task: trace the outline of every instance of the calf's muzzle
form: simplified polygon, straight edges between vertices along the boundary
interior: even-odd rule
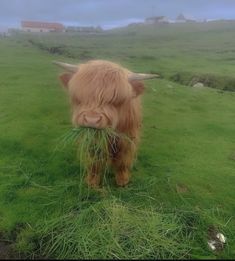
[[[99,113],[93,112],[83,112],[80,116],[79,114],[78,121],[77,119],[79,125],[82,126],[87,127],[96,128],[100,129],[105,127],[105,120],[103,115]]]

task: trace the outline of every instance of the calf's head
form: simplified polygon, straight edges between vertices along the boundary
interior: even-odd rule
[[[144,86],[141,80],[158,77],[158,75],[140,74],[133,73],[126,69],[112,62],[100,60],[94,60],[78,66],[58,62],[54,62],[59,66],[64,68],[67,72],[60,75],[60,79],[65,87],[67,88],[70,98],[72,107],[72,121],[75,126],[82,126],[96,128],[103,128],[110,127],[114,128],[117,126],[119,118],[123,116],[119,114],[121,107],[129,103],[143,93],[144,89]]]

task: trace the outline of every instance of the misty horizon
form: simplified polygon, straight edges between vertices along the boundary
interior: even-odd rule
[[[235,19],[235,1],[229,0],[213,0],[215,1],[207,0],[190,1],[186,0],[165,0],[164,2],[157,0],[121,0],[117,1],[111,0],[54,0],[47,1],[40,0],[10,0],[12,1],[1,0],[0,7],[0,27],[19,28],[22,20],[26,20],[52,22],[56,22],[64,24],[66,26],[72,25],[77,26],[100,26],[104,29],[108,29],[125,26],[131,23],[143,22],[147,17],[156,16],[165,16],[171,20],[175,20],[179,14],[183,14],[188,18],[199,20]]]

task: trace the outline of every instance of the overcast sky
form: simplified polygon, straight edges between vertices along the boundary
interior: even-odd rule
[[[157,16],[164,15],[171,19],[175,19],[178,14],[182,13],[190,17],[201,19],[216,19],[220,18],[229,19],[235,19],[235,0],[0,0],[0,27],[9,26],[20,27],[20,20],[34,20],[60,22],[64,23],[66,25],[72,24],[79,25],[99,25],[104,28],[108,28],[118,26],[122,26],[132,22],[136,22],[141,21],[150,16]]]

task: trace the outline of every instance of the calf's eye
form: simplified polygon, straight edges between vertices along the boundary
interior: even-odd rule
[[[79,105],[81,102],[77,97],[73,97],[72,100],[73,104]]]

